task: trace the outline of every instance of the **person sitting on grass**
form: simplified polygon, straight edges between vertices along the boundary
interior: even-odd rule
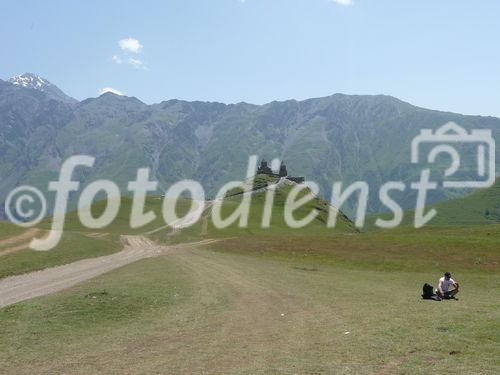
[[[455,295],[459,292],[459,284],[454,281],[451,277],[451,272],[446,272],[443,277],[440,278],[438,284],[437,288],[436,293],[440,298],[445,299],[455,299]],[[453,286],[454,289],[450,290],[450,286]]]

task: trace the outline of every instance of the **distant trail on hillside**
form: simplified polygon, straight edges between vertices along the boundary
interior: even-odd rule
[[[218,240],[207,240],[191,243],[168,246],[159,245],[142,236],[121,236],[124,247],[123,251],[107,256],[82,260],[72,263],[22,275],[13,276],[0,280],[0,308],[22,301],[57,292],[121,267],[139,260],[171,253],[183,249],[211,243]]]
[[[40,230],[36,228],[32,228],[27,230],[23,233],[19,235],[0,240],[0,247],[19,243],[21,241],[25,241],[23,240],[29,241],[35,236],[39,233]]]
[[[32,239],[38,234],[39,234],[40,230],[36,228],[32,228],[19,235],[7,238],[7,239],[0,240],[0,257],[22,250],[29,248],[30,243]]]
[[[191,221],[195,216],[196,218],[196,214],[191,214],[181,218],[177,220],[172,223],[164,225],[144,233],[144,235],[150,235],[161,231],[170,228],[172,228],[172,234],[176,233],[177,232],[181,229],[185,227],[186,223],[191,222]],[[213,204],[213,201],[206,201],[204,211],[210,210]]]

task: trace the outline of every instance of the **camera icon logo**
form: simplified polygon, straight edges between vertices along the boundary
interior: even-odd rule
[[[419,163],[419,152],[423,144],[429,144],[433,146],[427,156],[427,163],[435,163],[437,158],[441,154],[447,154],[451,157],[452,161],[451,165],[445,170],[445,177],[451,177],[459,171],[462,161],[459,152],[455,146],[461,145],[467,147],[471,155],[476,155],[476,160],[468,161],[474,166],[475,172],[474,179],[443,180],[443,187],[448,188],[483,188],[492,186],[495,181],[495,142],[491,130],[479,129],[474,129],[469,133],[463,128],[453,122],[449,122],[436,130],[434,133],[432,129],[422,129],[419,135],[413,139],[411,147],[411,163]]]

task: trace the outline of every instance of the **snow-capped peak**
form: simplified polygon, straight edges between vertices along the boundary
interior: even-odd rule
[[[49,86],[53,86],[50,82],[43,78],[34,74],[30,73],[23,73],[25,74],[18,75],[11,78],[8,81],[13,84],[27,88],[38,89],[36,90],[44,91]]]
[[[68,96],[56,86],[44,78],[32,73],[26,73],[12,77],[8,81],[13,85],[42,92],[49,98],[68,103],[76,103],[77,100]]]

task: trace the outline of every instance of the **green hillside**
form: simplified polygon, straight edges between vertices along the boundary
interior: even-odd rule
[[[285,185],[276,191],[273,206],[270,228],[261,228],[261,224],[264,207],[265,192],[255,193],[251,197],[248,226],[240,229],[237,223],[223,229],[217,229],[213,224],[211,217],[211,203],[208,202],[200,220],[190,227],[181,229],[172,228],[165,224],[162,214],[163,199],[158,196],[147,197],[144,211],[154,211],[156,219],[144,227],[131,230],[129,221],[132,203],[132,198],[122,197],[119,214],[111,224],[99,230],[85,228],[80,222],[77,211],[67,212],[64,233],[61,241],[55,249],[45,252],[37,252],[25,248],[3,256],[1,252],[10,249],[12,245],[0,246],[0,278],[10,275],[28,272],[71,262],[81,259],[106,255],[120,250],[122,246],[120,239],[120,235],[144,235],[165,244],[169,244],[211,238],[225,238],[259,236],[299,236],[303,237],[330,236],[340,233],[355,233],[356,231],[349,219],[340,212],[336,228],[327,228],[326,223],[329,204],[317,197],[296,211],[294,217],[298,220],[315,208],[320,213],[315,220],[305,227],[297,230],[290,230],[284,220],[284,203],[293,185]],[[232,191],[233,196],[228,196],[222,203],[222,218],[229,216],[239,206],[241,198],[237,191]],[[23,229],[5,222],[0,222],[0,239],[7,238],[23,233]],[[192,202],[188,199],[179,199],[175,208],[178,216],[183,216],[189,209]],[[255,178],[255,189],[263,188],[269,183],[274,183],[276,179],[260,175]],[[90,209],[95,218],[106,208],[106,201],[98,201]],[[43,236],[51,227],[51,219],[48,218],[37,226],[40,231],[37,236]],[[28,238],[22,242],[28,244]]]
[[[500,178],[496,180],[495,186],[485,189],[480,189],[463,198],[454,199],[438,204],[434,207],[438,213],[436,217],[432,220],[431,224],[464,225],[496,224],[500,223]]]
[[[251,203],[249,212],[248,227],[240,228],[237,222],[224,229],[216,228],[212,220],[212,204],[207,208],[198,224],[183,230],[177,236],[163,237],[173,241],[183,241],[187,239],[240,237],[255,236],[328,236],[340,233],[356,233],[353,223],[340,211],[335,228],[327,228],[327,219],[330,206],[322,198],[316,197],[303,206],[294,211],[294,218],[299,221],[315,209],[318,213],[317,217],[308,225],[299,229],[290,229],[284,219],[285,212],[284,207],[288,195],[295,184],[291,183],[280,187],[275,193],[269,229],[261,226],[266,196],[265,191],[255,193],[251,195]],[[242,196],[239,188],[229,192],[222,205],[222,218],[228,217],[241,204]],[[257,175],[254,182],[254,189],[256,190],[277,182],[277,178],[261,175]],[[298,197],[308,194],[310,190],[306,188]]]
[[[436,216],[425,226],[441,226],[445,225],[450,226],[485,225],[492,224],[500,224],[500,177],[491,188],[479,189],[463,197],[451,199],[434,205],[430,204],[427,205],[425,213],[434,208],[437,212]],[[387,220],[393,218],[391,213],[368,215],[365,230],[379,230],[374,224],[378,217]],[[401,226],[414,226],[414,210],[405,210]]]

